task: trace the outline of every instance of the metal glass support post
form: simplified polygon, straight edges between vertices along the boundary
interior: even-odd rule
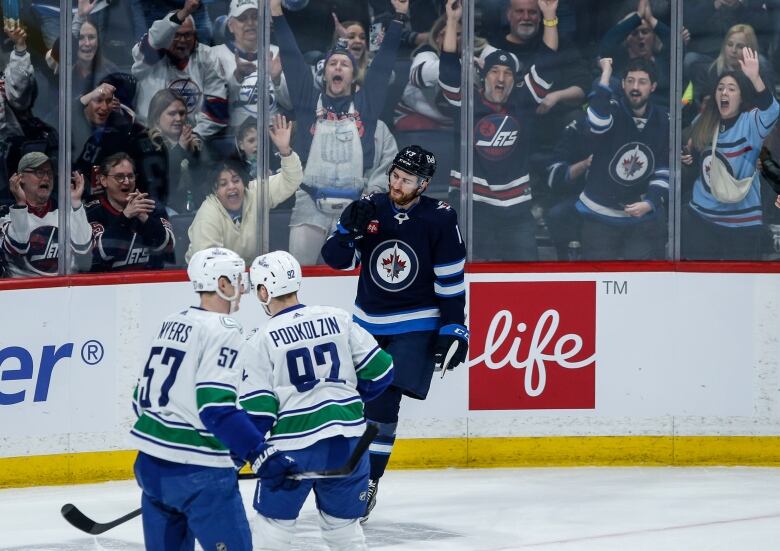
[[[683,66],[683,45],[681,35],[683,24],[683,0],[673,0],[671,13],[670,78],[670,147],[669,158],[670,210],[668,214],[671,258],[676,261],[680,261],[681,253],[681,220],[683,208],[682,201],[682,175],[681,171],[682,125],[682,95],[685,89],[682,72]]]
[[[258,140],[257,161],[257,196],[258,230],[260,249],[257,254],[268,253],[270,237],[270,203],[268,190],[269,182],[269,159],[271,148],[268,130],[270,122],[270,113],[269,108],[271,95],[269,89],[270,73],[266,52],[270,52],[271,19],[270,12],[270,2],[261,2],[259,8],[257,42],[258,51],[257,60],[257,136]]]
[[[59,80],[58,125],[59,138],[58,149],[57,183],[58,197],[58,275],[65,275],[72,264],[71,259],[73,253],[70,246],[70,231],[68,214],[71,209],[70,195],[71,159],[71,127],[72,115],[71,111],[72,95],[71,83],[72,51],[72,40],[60,40],[59,47],[59,57],[60,61],[58,74]],[[60,37],[71,37],[72,15],[71,0],[60,0]]]
[[[472,205],[473,189],[473,149],[474,145],[473,130],[474,80],[473,64],[475,27],[474,20],[474,1],[462,1],[462,19],[461,85],[460,128],[460,170],[461,174],[460,203],[458,210],[459,220],[462,235],[466,238],[466,261],[471,261],[473,257],[472,243],[473,215]]]

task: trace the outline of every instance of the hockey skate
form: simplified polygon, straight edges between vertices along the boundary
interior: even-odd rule
[[[364,516],[360,520],[361,524],[365,523],[368,519],[371,512],[376,504],[376,497],[378,490],[378,480],[369,479],[368,485],[367,498],[366,510]]]

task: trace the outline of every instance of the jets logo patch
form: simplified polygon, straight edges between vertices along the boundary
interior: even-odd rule
[[[626,187],[630,187],[641,181],[654,172],[654,157],[651,149],[645,144],[638,142],[630,142],[621,147],[613,157],[609,165],[609,171],[610,175],[615,182]]]
[[[198,85],[192,79],[179,79],[170,83],[168,87],[170,90],[178,94],[184,98],[188,115],[192,113],[200,106],[202,93]]]
[[[509,156],[515,149],[517,142],[520,128],[518,120],[511,116],[500,114],[490,114],[480,119],[475,126],[474,132],[475,136],[476,151],[482,157],[489,160],[500,160]]]
[[[711,149],[703,158],[701,164],[701,171],[705,188],[708,193],[712,194],[710,186],[710,176],[712,160]],[[714,152],[718,158],[726,169],[730,176],[734,176],[733,170],[731,165],[723,154],[718,151]]]
[[[257,72],[253,72],[242,80],[239,88],[238,101],[239,107],[243,109],[253,116],[257,116],[257,108],[260,92],[258,86],[258,79]],[[269,79],[269,110],[274,112],[276,105],[275,92]]]
[[[368,265],[373,282],[382,289],[389,292],[399,292],[410,286],[416,278],[419,268],[418,259],[413,249],[403,241],[397,240],[388,240],[378,245],[372,252]]]

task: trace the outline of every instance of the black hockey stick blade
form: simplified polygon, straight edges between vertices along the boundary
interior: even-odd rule
[[[105,523],[100,523],[93,520],[88,517],[78,509],[75,505],[68,503],[61,508],[61,513],[67,522],[76,528],[91,535],[98,535],[103,533],[140,515],[143,509],[139,508],[115,520]]]
[[[306,471],[289,476],[289,478],[296,480],[302,480],[332,478],[338,478],[347,476],[355,470],[363,455],[368,449],[370,444],[378,433],[378,427],[373,424],[367,424],[366,429],[346,463],[342,467],[318,471]]]
[[[121,517],[106,523],[100,523],[88,517],[73,504],[68,503],[62,506],[61,513],[65,520],[78,529],[86,533],[93,535],[98,535],[103,533],[138,516],[142,514],[142,509],[139,508]],[[259,477],[254,473],[239,473],[237,478],[242,479],[256,479]]]

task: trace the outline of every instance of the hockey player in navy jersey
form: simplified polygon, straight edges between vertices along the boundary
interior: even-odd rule
[[[667,112],[652,103],[651,97],[657,86],[656,70],[652,62],[639,58],[629,62],[622,77],[622,95],[618,101],[612,101],[609,83],[612,72],[612,58],[601,58],[600,63],[602,70],[600,80],[594,86],[587,113],[593,157],[584,188],[575,206],[583,218],[581,234],[583,259],[592,260],[645,260],[663,258],[665,242],[666,214],[669,192],[669,117]]]
[[[382,393],[393,378],[393,360],[367,331],[351,320],[350,314],[340,308],[300,304],[297,294],[302,280],[300,264],[292,255],[282,250],[256,257],[250,269],[251,285],[266,312],[271,318],[267,325],[248,339],[239,356],[239,366],[245,374],[241,389],[241,404],[259,427],[270,431],[268,442],[289,455],[307,472],[338,468],[346,462],[364,431],[363,403]],[[264,481],[260,483],[254,501],[257,512],[253,522],[256,550],[290,550],[297,517],[310,491],[315,493],[322,536],[331,549],[357,551],[367,549],[359,519],[365,512],[369,470],[368,460],[365,454],[355,470],[345,477],[303,480],[298,487],[290,489],[269,487]]]
[[[214,247],[197,252],[188,263],[188,275],[200,297],[200,306],[188,308],[165,319],[157,331],[133,396],[133,406],[138,418],[131,431],[131,440],[139,451],[134,468],[137,481],[142,490],[142,516],[146,549],[192,551],[196,538],[204,550],[252,551],[252,537],[238,487],[233,456],[248,461],[267,487],[295,486],[298,482],[287,477],[299,471],[296,461],[264,440],[264,433],[245,412],[237,407],[237,396],[242,373],[236,361],[243,339],[241,325],[228,315],[237,309],[245,283],[245,263],[234,251]]]
[[[377,398],[366,403],[366,418],[379,427],[379,434],[370,447],[371,470],[366,518],[375,504],[379,479],[383,474],[394,444],[401,400],[403,395],[418,399],[426,399],[434,370],[450,370],[467,359],[468,331],[465,326],[465,286],[464,281],[465,247],[458,227],[456,212],[446,203],[422,195],[436,169],[435,156],[415,144],[405,148],[395,157],[389,172],[389,189],[387,193],[374,193],[350,204],[341,215],[337,229],[322,248],[322,256],[332,268],[350,269],[362,263],[353,319],[376,337],[381,347],[393,357],[395,372],[393,383]]]

